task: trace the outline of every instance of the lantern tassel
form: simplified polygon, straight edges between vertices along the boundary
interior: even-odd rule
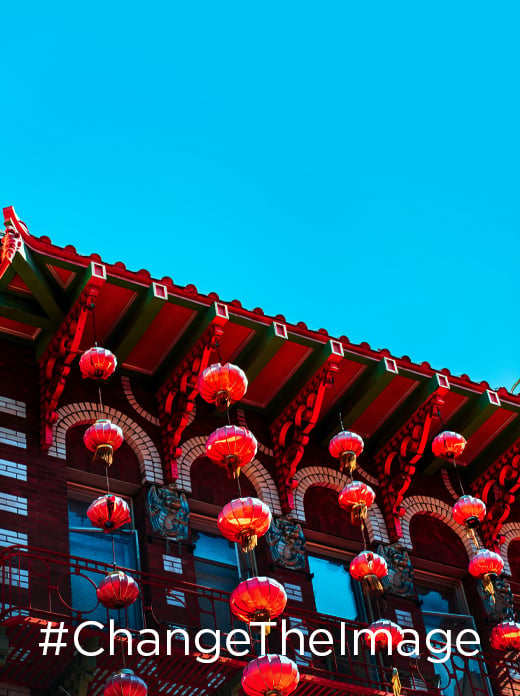
[[[393,691],[394,696],[400,696],[402,687],[399,673],[397,668],[393,667],[392,670],[391,683]]]
[[[353,505],[351,512],[351,520],[352,524],[356,526],[363,527],[367,516],[367,506],[363,503],[357,503]]]
[[[271,618],[269,612],[265,609],[260,609],[255,611],[252,618],[252,622],[263,622],[267,624],[270,622]],[[266,635],[269,635],[271,631],[271,626],[265,624],[264,629]]]
[[[226,456],[226,467],[227,475],[229,479],[238,479],[240,475],[241,469],[238,465],[239,459],[235,454],[231,454]]]
[[[471,527],[467,527],[467,536],[472,539],[473,543],[478,550],[480,547],[478,540],[476,535],[475,528]]]
[[[240,541],[243,552],[249,552],[256,548],[257,542],[257,534],[253,532],[243,532],[240,537]]]
[[[107,466],[111,466],[113,459],[113,446],[106,444],[102,444],[97,447],[92,460],[92,463],[103,463]]]
[[[490,597],[494,603],[495,601],[495,589],[493,580],[495,576],[492,574],[486,574],[482,576],[483,587],[485,592],[490,595]]]
[[[367,591],[369,595],[375,596],[379,596],[383,594],[384,590],[383,586],[378,577],[374,574],[369,574],[364,577],[364,586]]]
[[[215,404],[218,410],[224,413],[228,409],[231,404],[230,393],[224,390],[217,393],[215,397]]]
[[[340,458],[340,464],[339,469],[342,474],[345,471],[348,476],[351,476],[357,465],[357,460],[355,452],[344,452]]]

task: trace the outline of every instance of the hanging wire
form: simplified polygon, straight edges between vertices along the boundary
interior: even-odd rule
[[[90,306],[89,304],[88,308],[92,315],[93,325],[93,330],[94,344],[96,347],[98,346],[97,339],[96,323],[95,316],[95,305],[94,301],[91,301]]]
[[[465,493],[464,489],[457,464],[455,459],[454,457],[453,462],[454,469],[461,491],[464,497]]]
[[[115,544],[113,532],[111,532],[111,538],[112,550],[113,562],[114,570],[116,570],[117,566],[116,559]]]
[[[110,493],[110,486],[108,472],[108,466],[106,466],[105,469],[106,478],[107,494],[108,496]]]
[[[334,394],[334,400],[337,401],[337,406],[339,422],[341,431],[345,431],[343,420],[342,412],[340,404],[340,400],[338,398],[338,394],[336,389],[335,380],[333,374],[330,374],[329,378],[333,388]]]
[[[100,416],[102,416],[104,411],[103,403],[102,400],[101,383],[98,379],[98,388],[99,402]]]
[[[126,639],[122,638],[121,641],[121,649],[122,657],[123,669],[127,668],[126,667],[126,659],[125,652],[123,648],[123,643],[126,642]]]
[[[363,549],[366,550],[368,545],[366,534],[366,529],[363,518],[362,520],[361,518],[361,531],[363,542]]]

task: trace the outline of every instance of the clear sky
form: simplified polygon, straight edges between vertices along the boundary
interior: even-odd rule
[[[422,361],[509,389],[520,375],[518,294],[520,213],[519,6],[517,2],[378,2],[235,1],[213,2],[32,2],[5,3],[2,12],[1,204],[13,206],[35,236],[48,235],[57,245],[74,244],[80,253],[98,252],[107,263],[122,260],[132,270],[147,268],[155,278],[170,276],[179,284],[194,283],[202,292],[217,291],[223,300],[240,299],[245,307],[254,307],[340,335]]]

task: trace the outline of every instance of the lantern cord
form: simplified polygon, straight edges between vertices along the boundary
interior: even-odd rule
[[[123,668],[126,668],[126,661],[125,652],[123,648],[123,643],[125,642],[122,638],[121,643],[121,648],[122,658]]]
[[[240,497],[241,499],[242,495],[240,480],[240,476],[239,474],[236,478],[238,491],[239,495],[239,499]]]
[[[345,431],[340,403],[337,399],[338,396],[335,383],[334,376],[331,374],[329,378],[331,383],[333,387],[334,395],[334,399],[337,400],[338,406],[337,405],[339,421],[341,430],[341,431]]]
[[[99,400],[100,412],[100,416],[104,415],[103,414],[104,409],[102,399],[101,384],[98,380],[98,388]]]
[[[91,311],[92,315],[93,330],[94,344],[97,348],[98,345],[97,338],[96,324],[95,315],[95,301],[94,303],[93,299],[88,307],[89,311]]]
[[[107,494],[110,494],[110,488],[108,472],[108,466],[106,466],[105,470],[106,478]]]
[[[115,571],[117,567],[116,560],[115,545],[113,533],[112,531],[111,534],[112,551],[113,559],[113,563],[114,569]]]
[[[364,522],[362,518],[361,521],[361,531],[363,540],[363,544],[364,550],[368,550],[367,549],[366,528]]]
[[[376,605],[378,613],[378,619],[383,618],[384,618],[386,613],[388,609],[388,604],[384,599],[384,595],[380,596],[376,596]]]
[[[249,634],[251,642],[251,646],[253,647],[254,653],[259,656],[259,649],[261,646],[261,640],[255,638],[253,634],[253,630],[250,624],[248,624]],[[269,634],[266,630],[265,641],[267,653],[265,654],[270,654],[269,645]],[[269,630],[270,627],[265,627]]]
[[[465,494],[464,488],[463,486],[459,471],[457,467],[456,461],[454,457],[453,461],[454,469],[463,497]]]
[[[220,342],[217,337],[213,337],[213,347],[217,354],[218,361],[222,366],[222,360],[220,350]]]

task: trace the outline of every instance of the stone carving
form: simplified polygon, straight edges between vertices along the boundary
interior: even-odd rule
[[[484,588],[484,582],[480,579],[477,580],[477,588],[485,609],[487,616],[494,622],[515,621],[514,602],[510,584],[505,576],[498,576],[492,580],[493,588],[492,594]]]
[[[414,570],[409,558],[408,552],[400,542],[395,543],[387,546],[380,545],[376,551],[387,560],[388,570],[388,575],[382,581],[385,593],[403,597],[415,597],[414,580]]]
[[[185,541],[188,536],[188,526],[190,513],[186,495],[178,490],[173,483],[160,487],[153,485],[149,488],[147,496],[147,508],[153,530],[162,536],[181,541]]]
[[[301,525],[293,519],[288,514],[277,519],[273,519],[270,527],[266,535],[266,538],[274,564],[286,568],[297,570],[305,570],[306,566],[305,555],[306,543]]]

